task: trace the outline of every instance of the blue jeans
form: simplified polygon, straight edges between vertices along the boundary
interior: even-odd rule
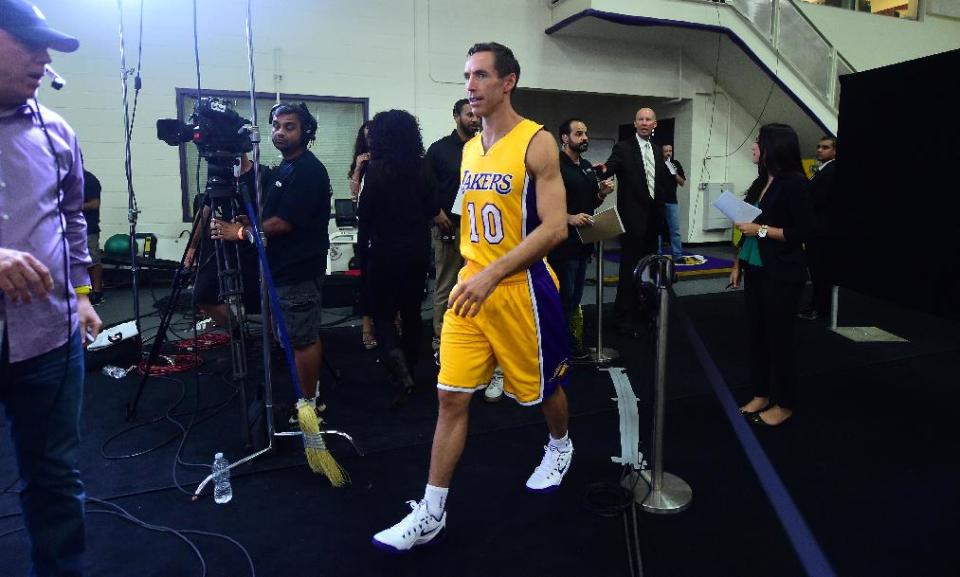
[[[679,207],[677,203],[666,203],[664,206],[664,212],[667,225],[671,249],[671,253],[675,260],[683,257],[679,217]]]
[[[581,302],[584,289],[587,257],[580,258],[558,259],[551,259],[550,264],[558,278],[561,304],[570,334],[571,346],[576,347],[579,343],[572,331],[571,319]]]
[[[6,337],[0,353],[0,401],[5,407],[21,478],[20,498],[24,522],[31,540],[32,577],[82,576],[82,555],[85,548],[84,521],[84,489],[78,469],[79,447],[79,423],[84,375],[84,355],[78,330],[67,343],[51,351],[25,361],[10,364]]]

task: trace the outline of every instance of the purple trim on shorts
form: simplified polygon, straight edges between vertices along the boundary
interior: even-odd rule
[[[529,275],[535,312],[540,335],[541,375],[543,382],[543,399],[552,395],[557,386],[566,386],[569,354],[569,337],[558,291],[544,261],[540,261],[529,267]]]
[[[525,224],[525,228],[523,232],[523,239],[527,236],[541,223],[537,209],[536,181],[527,175],[524,191],[525,215],[526,220]]]

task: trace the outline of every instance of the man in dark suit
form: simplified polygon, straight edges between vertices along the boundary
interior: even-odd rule
[[[837,204],[835,185],[837,165],[836,157],[837,149],[837,139],[832,136],[825,136],[819,140],[816,149],[816,158],[821,163],[810,184],[809,189],[815,220],[814,235],[806,244],[806,259],[812,282],[812,295],[808,307],[797,316],[809,320],[829,317],[831,306],[831,292],[835,277],[829,264],[827,256],[831,242],[831,234],[834,229],[832,216]]]
[[[637,311],[637,288],[633,272],[642,256],[656,252],[657,237],[663,230],[662,207],[658,208],[657,198],[662,202],[663,192],[659,190],[664,177],[661,173],[667,171],[661,148],[650,141],[657,124],[655,112],[649,108],[642,108],[636,112],[634,124],[636,131],[635,137],[616,143],[606,164],[602,165],[603,177],[618,176],[617,207],[626,231],[620,238],[621,252],[617,293],[615,302],[616,328],[621,333],[633,334],[635,330],[633,326]]]

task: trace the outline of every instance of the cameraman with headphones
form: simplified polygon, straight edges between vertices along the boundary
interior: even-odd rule
[[[79,420],[83,395],[84,365],[82,342],[94,339],[102,325],[90,302],[86,224],[82,214],[84,180],[77,136],[63,118],[37,102],[35,95],[50,61],[49,49],[71,53],[79,47],[78,40],[51,28],[38,8],[25,0],[0,0],[0,344],[0,402],[7,413],[21,480],[20,499],[24,523],[31,541],[32,576],[80,576],[83,570],[84,534],[84,490],[79,471]],[[4,486],[12,480],[6,473],[1,482]]]
[[[303,103],[299,105],[280,103],[271,110],[272,142],[282,155],[282,163],[274,169],[263,167],[261,172],[265,198],[263,206],[263,231],[267,239],[266,252],[293,350],[303,398],[310,400],[317,406],[318,383],[322,365],[321,322],[321,289],[325,273],[326,255],[329,246],[328,227],[332,194],[327,169],[307,147],[316,138],[317,122]],[[214,218],[211,222],[211,239],[232,241],[249,240],[252,230],[243,218],[237,223]],[[242,170],[248,174],[253,164],[244,156]],[[317,410],[324,410],[321,403]]]

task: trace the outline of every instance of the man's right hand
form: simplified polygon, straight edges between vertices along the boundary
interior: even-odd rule
[[[444,210],[441,209],[438,213],[433,219],[434,224],[438,226],[442,232],[447,233],[453,232],[454,228],[453,222],[450,219],[446,214]]]
[[[31,303],[31,296],[39,298],[46,296],[48,292],[52,290],[54,285],[52,277],[47,267],[30,254],[16,250],[0,248],[0,291],[12,302],[18,302]]]

